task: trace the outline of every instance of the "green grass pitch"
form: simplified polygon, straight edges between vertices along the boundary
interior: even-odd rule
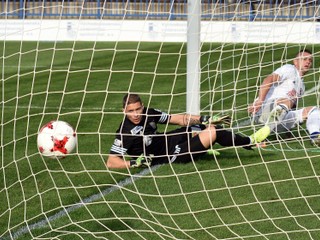
[[[320,239],[320,196],[319,177],[320,173],[319,150],[309,144],[303,125],[291,133],[296,138],[271,136],[266,149],[250,151],[239,148],[220,149],[220,157],[206,156],[193,163],[164,165],[141,175],[141,169],[120,170],[108,171],[104,163],[113,140],[113,134],[123,116],[121,112],[121,101],[123,94],[129,91],[140,93],[146,106],[151,106],[172,113],[184,112],[186,99],[186,45],[177,43],[99,43],[77,42],[1,42],[1,155],[0,178],[0,239],[197,239]],[[214,111],[232,111],[233,121],[241,123],[248,117],[245,108],[254,98],[258,83],[286,59],[292,58],[300,46],[294,45],[203,44],[201,66],[201,105],[205,112],[212,104]],[[37,132],[41,126],[53,119],[65,120],[75,127],[79,141],[77,152],[61,160],[46,159],[39,155],[36,144]],[[307,90],[317,86],[319,77],[318,69],[319,61],[315,58],[314,69],[305,79]],[[317,89],[305,97],[305,105],[318,105]],[[252,134],[252,126],[242,126],[238,130],[245,134]],[[320,46],[309,46],[318,56]],[[126,184],[130,179],[135,181]]]

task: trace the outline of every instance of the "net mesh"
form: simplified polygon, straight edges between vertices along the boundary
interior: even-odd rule
[[[172,114],[186,112],[186,62],[185,21],[171,21],[185,18],[186,3],[178,1],[167,6],[160,0],[157,6],[129,1],[124,4],[107,2],[99,6],[92,2],[71,7],[69,1],[34,6],[32,1],[18,9],[6,1],[6,7],[0,8],[4,26],[1,31],[1,104],[0,239],[249,239],[320,239],[319,210],[319,154],[319,149],[311,145],[304,124],[287,133],[269,136],[266,147],[248,151],[242,148],[213,146],[221,154],[217,156],[206,156],[187,164],[166,164],[144,169],[106,169],[105,162],[114,138],[114,133],[123,117],[121,103],[124,93],[135,92],[140,94],[146,106],[157,108]],[[291,62],[298,50],[307,48],[312,50],[315,58],[312,69],[305,78],[306,90],[303,106],[318,106],[319,92],[319,45],[310,39],[317,39],[319,7],[314,0],[293,4],[260,2],[248,4],[238,2],[210,3],[204,2],[202,6],[203,16],[201,54],[201,113],[222,112],[232,115],[231,130],[248,135],[261,126],[253,126],[246,109],[257,96],[258,87],[264,78],[283,63]],[[47,159],[39,154],[36,143],[39,128],[51,120],[62,120],[71,124],[78,134],[78,145],[75,151],[63,159]],[[12,20],[22,9],[24,13],[41,12],[34,20],[22,19]],[[86,22],[87,15],[95,9],[102,10],[96,19]],[[121,13],[116,21],[106,21],[112,14]],[[72,20],[63,18],[65,12],[74,14]],[[55,15],[49,21],[43,10]],[[131,20],[138,12],[142,17],[139,21]],[[164,131],[174,128],[166,125],[159,128]],[[271,37],[258,41],[258,35]],[[156,17],[162,17],[163,21],[150,21]],[[141,24],[140,33],[133,30]],[[302,36],[295,32],[304,29]]]

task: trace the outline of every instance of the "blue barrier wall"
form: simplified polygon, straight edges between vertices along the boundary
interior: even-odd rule
[[[0,18],[16,18],[20,19],[31,18],[58,18],[115,19],[149,19],[184,20],[187,16],[187,0],[95,0],[73,0],[59,0],[40,1],[38,0],[12,0],[10,1],[0,0]],[[309,0],[305,1],[299,0],[202,0],[202,16],[203,20],[233,20],[242,21],[265,20],[284,20],[288,21],[295,20],[317,20],[320,15],[320,0]]]

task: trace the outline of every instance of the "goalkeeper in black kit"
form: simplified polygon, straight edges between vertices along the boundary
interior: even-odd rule
[[[253,146],[263,141],[270,133],[270,129],[267,125],[250,136],[243,136],[226,130],[219,126],[214,124],[216,121],[208,116],[201,116],[186,114],[169,114],[153,108],[145,108],[139,95],[135,94],[126,94],[123,99],[123,110],[125,117],[118,129],[107,160],[106,165],[109,169],[116,168],[147,167],[152,165],[168,163],[186,163],[195,160],[200,156],[205,154],[216,142],[222,146],[241,146],[249,149]],[[175,130],[163,133],[157,132],[157,124],[173,124],[182,126]],[[228,119],[221,118],[217,121],[222,121]]]

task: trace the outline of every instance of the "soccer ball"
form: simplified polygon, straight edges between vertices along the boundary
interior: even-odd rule
[[[72,126],[66,122],[62,121],[51,121],[44,125],[40,130],[37,137],[37,143],[39,151],[42,155],[51,158],[64,158],[75,149],[77,142],[77,137],[75,132]]]

